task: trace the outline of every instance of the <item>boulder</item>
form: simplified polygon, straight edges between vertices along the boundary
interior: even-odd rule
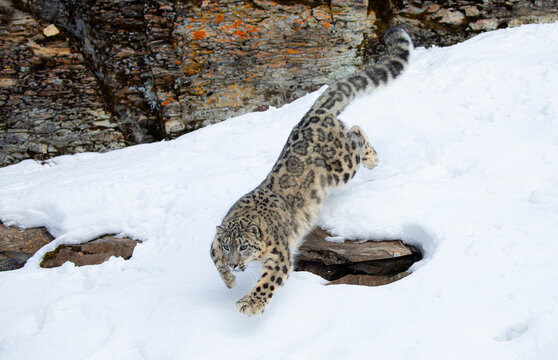
[[[44,227],[24,230],[6,227],[0,224],[0,271],[13,270],[21,268],[30,257],[43,246],[49,243],[54,239]]]
[[[122,257],[127,260],[131,258],[135,247],[140,242],[127,238],[119,238],[109,235],[81,244],[61,245],[54,250],[45,254],[40,266],[46,268],[57,267],[68,261],[73,262],[76,266],[93,265],[100,264],[106,261],[113,256],[118,257]]]
[[[132,256],[134,248],[140,242],[127,238],[120,238],[110,235],[106,235],[82,244],[64,244],[59,246],[54,250],[45,254],[41,263],[41,267],[47,268],[61,266],[65,261],[70,261],[78,266],[98,264],[102,263],[107,260],[112,256],[128,259]],[[37,252],[40,248],[54,240],[54,239],[44,227],[20,230],[16,228],[11,228],[0,225],[0,271],[13,270],[23,267],[27,260]]]

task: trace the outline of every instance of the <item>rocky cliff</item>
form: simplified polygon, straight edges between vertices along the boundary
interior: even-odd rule
[[[397,23],[405,24],[417,46],[450,45],[484,31],[527,23],[558,21],[557,0],[526,1],[409,1],[399,0],[351,1],[341,0],[319,1],[253,1],[79,0],[0,0],[0,167],[26,158],[43,159],[58,155],[86,151],[104,151],[138,143],[167,139],[246,112],[263,110],[270,106],[280,106],[339,77],[355,71],[384,51],[380,37],[388,26]]]

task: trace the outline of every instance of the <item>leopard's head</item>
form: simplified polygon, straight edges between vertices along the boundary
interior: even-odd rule
[[[243,225],[242,223],[232,221],[217,227],[217,236],[222,251],[225,256],[227,266],[233,271],[237,272],[245,270],[249,262],[260,259],[263,253],[263,247],[262,234],[260,228],[254,224]]]

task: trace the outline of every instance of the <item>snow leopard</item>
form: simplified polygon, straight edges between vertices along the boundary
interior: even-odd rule
[[[293,268],[293,257],[302,240],[314,226],[330,190],[344,185],[355,176],[359,163],[371,170],[378,164],[378,155],[361,128],[355,125],[349,129],[336,117],[354,98],[386,84],[400,75],[407,66],[413,47],[410,37],[400,25],[389,29],[383,37],[389,51],[382,59],[361,71],[336,81],[324,91],[290,133],[278,159],[265,179],[253,190],[241,197],[230,209],[217,229],[210,251],[210,255],[225,285],[230,289],[236,285],[234,273],[244,271],[251,261],[261,262],[261,277],[252,289],[235,304],[240,313],[250,316],[263,313],[275,292],[284,284]]]

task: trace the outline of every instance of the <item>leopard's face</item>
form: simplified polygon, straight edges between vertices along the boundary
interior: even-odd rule
[[[217,237],[219,241],[221,249],[226,259],[226,263],[230,270],[236,272],[244,271],[250,262],[261,258],[262,254],[262,245],[260,229],[255,225],[244,226],[235,224],[224,225],[217,227]]]

